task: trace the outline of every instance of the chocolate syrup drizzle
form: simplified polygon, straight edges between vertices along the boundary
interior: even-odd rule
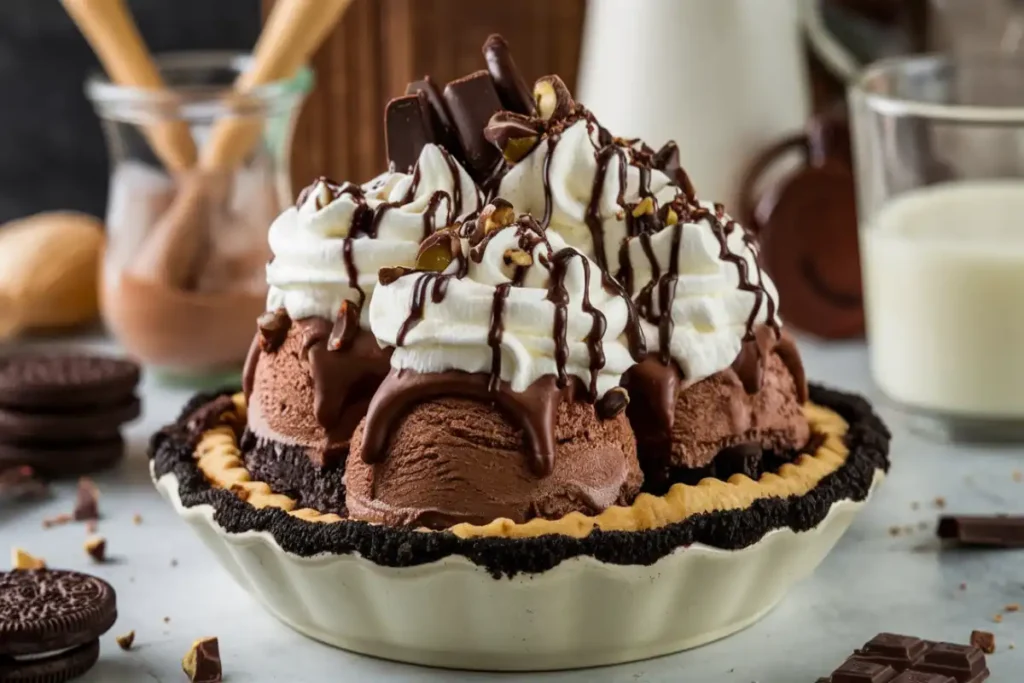
[[[487,375],[458,372],[420,374],[406,370],[391,372],[374,397],[366,418],[362,456],[367,463],[379,462],[385,457],[386,445],[393,423],[422,401],[443,396],[462,396],[493,402],[521,425],[528,441],[531,470],[540,477],[551,473],[555,451],[554,432],[558,406],[564,400],[578,400],[577,396],[590,403],[598,401],[597,378],[606,361],[602,339],[607,330],[607,319],[590,299],[591,265],[586,256],[570,247],[554,251],[547,239],[543,227],[528,215],[520,218],[516,225],[517,247],[533,255],[550,272],[548,298],[555,306],[553,334],[555,345],[556,375],[541,377],[523,392],[515,392],[501,376],[505,305],[512,288],[522,286],[527,268],[517,265],[511,281],[498,285],[493,295],[487,340],[492,354],[491,368]],[[480,235],[467,256],[461,252],[456,253],[457,265],[443,273],[410,271],[418,277],[413,287],[409,313],[399,329],[395,344],[402,347],[408,334],[423,318],[428,292],[433,304],[443,302],[450,279],[466,277],[469,258],[479,264],[490,241],[499,231],[485,232],[464,224],[461,236]],[[568,375],[569,343],[567,338],[569,294],[564,282],[573,259],[578,259],[583,269],[584,285],[582,308],[593,320],[585,340],[589,356],[590,381],[584,392],[581,381]],[[602,272],[602,286],[611,294],[622,298],[628,309],[627,337],[631,354],[639,361],[645,354],[644,341],[631,300],[621,286]]]

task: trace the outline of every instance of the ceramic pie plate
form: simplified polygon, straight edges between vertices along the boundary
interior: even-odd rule
[[[663,497],[687,502],[675,512],[683,519],[666,523],[666,514],[618,512],[618,517],[579,519],[563,533],[546,533],[555,526],[500,524],[441,532],[392,529],[291,508],[272,493],[246,497],[200,466],[201,438],[185,429],[189,416],[214,396],[197,397],[185,410],[181,420],[156,434],[151,445],[151,470],[157,487],[239,583],[274,616],[301,633],[334,646],[383,658],[432,666],[487,670],[553,670],[613,664],[658,656],[702,645],[750,626],[771,610],[795,584],[813,572],[847,529],[888,469],[889,434],[865,400],[814,386],[812,427],[832,432],[833,453],[809,456],[755,482],[738,474],[726,482],[708,480]],[[743,497],[743,489],[800,478],[804,493]]]

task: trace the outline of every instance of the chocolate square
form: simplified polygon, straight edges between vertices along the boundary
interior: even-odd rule
[[[493,114],[504,109],[489,72],[481,70],[447,84],[443,95],[467,163],[469,172],[478,180],[485,179],[501,159],[501,152],[484,138],[484,130]]]
[[[893,668],[887,665],[865,661],[850,659],[832,674],[831,683],[888,683],[898,674]]]
[[[855,651],[855,658],[882,664],[889,664],[899,672],[909,668],[931,647],[929,643],[919,638],[889,633],[881,633],[870,640],[859,650]]]
[[[397,171],[406,172],[410,171],[416,163],[425,144],[438,142],[437,132],[432,123],[433,113],[426,95],[422,92],[392,99],[387,105],[385,111],[386,145],[388,158]]]

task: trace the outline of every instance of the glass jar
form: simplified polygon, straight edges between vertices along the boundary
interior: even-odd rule
[[[107,243],[101,274],[101,310],[107,327],[128,352],[152,368],[175,375],[203,377],[235,371],[244,360],[259,315],[264,311],[266,294],[265,265],[270,255],[265,234],[271,222],[292,200],[288,166],[294,127],[301,104],[314,82],[310,69],[302,69],[294,78],[257,87],[242,95],[231,88],[251,60],[243,54],[209,52],[168,55],[156,59],[167,88],[157,91],[118,86],[98,76],[87,81],[86,90],[102,122],[109,148],[111,178],[107,215]]]
[[[1024,55],[987,54],[909,57],[882,61],[866,70],[851,91],[851,111],[854,129],[861,250],[869,348],[873,376],[880,389],[906,409],[915,425],[951,440],[1024,440],[1024,289],[1024,226],[1019,218],[1024,209]]]

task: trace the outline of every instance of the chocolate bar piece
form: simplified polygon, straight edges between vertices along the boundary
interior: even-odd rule
[[[412,95],[422,92],[426,97],[431,109],[431,122],[435,130],[435,134],[447,151],[456,156],[460,155],[459,143],[441,92],[441,91],[429,75],[422,79],[409,83],[406,89],[406,95]]]
[[[819,679],[818,683],[980,683],[988,679],[989,675],[984,654],[979,647],[926,641],[916,637],[885,633],[881,633],[859,649],[828,677]]]
[[[415,165],[425,144],[439,142],[436,130],[432,122],[433,113],[427,95],[422,92],[393,99],[387,104],[385,112],[386,144],[388,158],[397,171],[408,172]]]
[[[537,112],[532,93],[527,86],[512,57],[508,45],[502,36],[498,34],[492,34],[486,41],[483,47],[483,53],[488,66],[488,70],[496,88],[502,103],[507,110],[529,116],[535,116]]]
[[[1020,516],[995,515],[991,516],[944,516],[940,518],[937,534],[942,539],[956,540],[960,545],[1012,548],[1013,547],[1024,547],[1024,517]]]
[[[482,70],[450,82],[444,89],[444,99],[451,116],[470,173],[478,180],[486,178],[501,159],[501,152],[484,138],[484,130],[493,114],[502,110],[502,105],[492,80],[487,71]]]

